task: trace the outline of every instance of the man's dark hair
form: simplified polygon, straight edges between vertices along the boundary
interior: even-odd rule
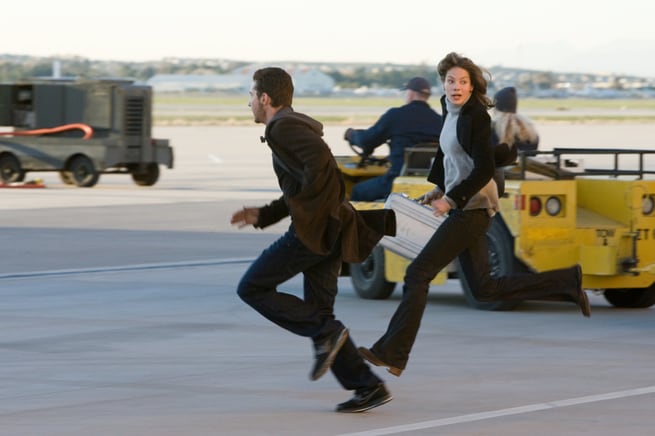
[[[288,106],[292,105],[293,94],[294,90],[292,78],[285,70],[277,67],[267,67],[257,70],[253,75],[254,87],[259,97],[262,93],[266,93],[270,98],[272,107]]]

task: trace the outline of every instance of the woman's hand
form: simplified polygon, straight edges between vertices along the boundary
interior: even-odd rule
[[[448,213],[452,208],[450,204],[446,199],[442,197],[432,201],[431,205],[434,210],[434,216],[439,217]]]
[[[428,192],[421,197],[419,202],[424,205],[431,204],[433,201],[443,197],[444,193],[437,187],[434,188],[434,189]]]

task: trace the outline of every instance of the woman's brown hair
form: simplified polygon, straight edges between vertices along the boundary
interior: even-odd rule
[[[447,72],[454,67],[458,67],[466,70],[469,74],[473,89],[473,96],[481,103],[488,108],[494,106],[491,100],[487,95],[487,81],[485,75],[491,79],[491,74],[477,65],[470,59],[453,52],[446,55],[439,63],[437,68],[441,81],[444,82]]]

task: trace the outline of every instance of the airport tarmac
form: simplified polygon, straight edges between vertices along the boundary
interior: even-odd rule
[[[103,175],[95,188],[75,188],[61,184],[56,173],[28,174],[44,178],[46,189],[0,189],[2,261],[0,265],[0,435],[114,436],[223,435],[521,435],[651,435],[655,424],[655,309],[627,310],[612,308],[601,295],[590,293],[593,317],[586,319],[573,304],[529,302],[510,312],[484,312],[468,308],[456,280],[432,290],[408,368],[399,379],[376,367],[395,398],[388,404],[361,414],[335,414],[334,407],[352,395],[340,387],[330,373],[314,383],[308,378],[313,356],[309,340],[292,335],[262,318],[235,295],[236,284],[254,257],[287,228],[287,220],[263,231],[230,227],[230,213],[244,205],[261,205],[279,195],[266,146],[258,141],[264,126],[244,127],[158,127],[155,135],[170,139],[176,154],[175,169],[162,169],[161,180],[151,188],[136,187],[127,175]],[[382,334],[401,297],[399,288],[389,300],[375,301],[358,299],[347,277],[341,279],[336,311],[358,345],[370,345]],[[540,128],[545,144],[617,147],[619,143],[633,147],[652,147],[652,125],[614,127],[553,125]],[[337,155],[350,152],[341,139],[343,127],[327,126],[325,135]],[[301,277],[286,283],[284,291],[301,293]]]

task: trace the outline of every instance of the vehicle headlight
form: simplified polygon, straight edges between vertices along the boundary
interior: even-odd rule
[[[549,215],[554,216],[558,215],[561,212],[562,206],[561,202],[559,198],[555,196],[552,196],[547,199],[545,206],[546,211]]]
[[[655,209],[655,196],[651,194],[644,194],[642,198],[642,213],[645,215],[651,215]]]

